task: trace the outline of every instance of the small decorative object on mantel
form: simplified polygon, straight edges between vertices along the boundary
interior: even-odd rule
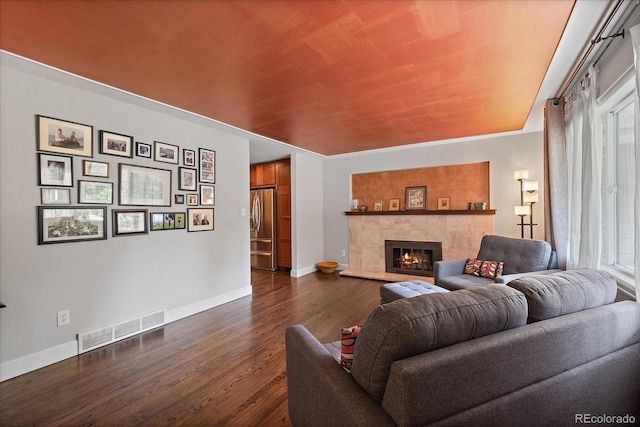
[[[383,202],[381,201],[376,201],[374,207],[374,211],[383,211]]]
[[[316,264],[316,268],[320,270],[321,272],[326,274],[330,274],[334,273],[336,268],[338,267],[338,263],[336,262],[328,261],[324,261]]]
[[[366,212],[368,209],[369,208],[365,205],[360,205],[357,210],[360,212]]]
[[[427,210],[427,186],[415,186],[413,187],[406,187],[405,208],[407,210]]]
[[[485,202],[476,202],[475,205],[475,210],[486,210],[487,208],[487,203]]]
[[[352,199],[351,204],[351,210],[354,211],[358,211],[359,204],[359,200],[357,199]]]
[[[450,210],[450,197],[439,197],[437,200],[437,210]]]

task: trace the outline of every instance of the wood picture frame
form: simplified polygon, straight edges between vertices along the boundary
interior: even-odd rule
[[[197,169],[193,168],[179,167],[178,170],[179,173],[178,178],[178,189],[186,191],[197,191],[197,179],[198,181]]]
[[[155,161],[173,164],[178,164],[179,160],[179,147],[176,145],[165,143],[158,141],[154,141],[154,159]]]
[[[133,158],[133,146],[134,138],[128,135],[120,134],[103,130],[99,130],[100,142],[100,153],[102,154]]]
[[[149,230],[148,223],[148,211],[145,209],[135,209],[131,210],[112,210],[113,219],[113,223],[112,227],[113,231],[113,236],[148,234]]]
[[[412,186],[410,187],[406,187],[405,194],[405,210],[427,210],[427,186]]]
[[[38,228],[38,245],[98,240],[103,240],[107,239],[107,223],[106,221],[107,207],[59,207],[37,206]]]
[[[70,188],[41,188],[41,205],[70,205]]]
[[[136,155],[137,157],[150,158],[152,157],[152,148],[151,144],[144,143],[140,142],[136,142]]]
[[[439,197],[437,200],[437,210],[450,210],[451,201],[451,197]]]
[[[113,204],[113,191],[114,183],[109,182],[78,180],[78,204]]]
[[[399,197],[395,199],[390,199],[389,202],[389,211],[399,211],[400,201]]]
[[[383,211],[383,202],[381,201],[376,201],[374,204],[374,211]]]
[[[210,231],[214,230],[214,208],[191,208],[187,210],[187,232]]]
[[[171,189],[172,177],[172,170],[119,163],[119,179],[118,200],[120,205],[141,206],[171,206],[172,194]]]
[[[204,205],[211,206],[215,205],[215,186],[207,184],[201,184],[200,187],[199,197],[200,199],[200,205]]]
[[[187,194],[187,199],[186,204],[189,206],[198,206],[199,204],[199,195],[197,194]]]
[[[104,162],[89,160],[83,160],[83,176],[95,177],[104,178],[109,178],[110,174],[110,165],[108,162]]]
[[[38,153],[38,166],[39,174],[38,185],[43,186],[72,187],[73,185],[73,158],[70,156],[57,155],[44,153]]]
[[[37,115],[37,150],[62,154],[73,155],[85,157],[93,157],[93,126],[39,115]]]
[[[200,148],[199,149],[199,181],[205,183],[215,184],[216,172],[215,164],[216,162],[216,151]]]

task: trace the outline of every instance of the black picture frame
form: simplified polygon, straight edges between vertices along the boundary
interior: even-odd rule
[[[216,151],[207,149],[199,148],[199,163],[198,167],[199,173],[199,182],[207,183],[211,184],[215,184],[216,176]]]
[[[152,148],[151,144],[144,143],[140,142],[136,142],[136,155],[137,157],[150,158],[152,157]]]
[[[196,191],[197,189],[198,172],[196,168],[178,167],[178,189],[186,191]]]
[[[133,136],[126,135],[104,130],[99,130],[100,148],[100,154],[131,158],[133,157],[133,146],[134,140]]]
[[[186,229],[186,212],[153,212],[149,214],[150,220],[150,231],[173,230]]]
[[[112,228],[114,237],[121,236],[128,236],[133,235],[148,234],[149,230],[148,221],[149,218],[147,209],[128,209],[126,210],[112,210],[113,222]]]
[[[135,165],[119,163],[119,173],[118,204],[125,206],[171,206],[172,196],[172,170]]]
[[[185,149],[183,149],[183,165],[186,166],[191,167],[195,167],[196,165],[196,155],[195,150]]]
[[[179,146],[158,141],[154,141],[154,159],[155,161],[173,164],[179,164]]]
[[[73,159],[71,156],[67,156],[44,153],[38,153],[38,185],[42,186],[73,187]]]
[[[38,230],[38,245],[63,243],[98,240],[107,240],[107,223],[106,219],[107,211],[107,206],[101,206],[84,207],[74,206],[54,207],[46,206],[37,206]]]

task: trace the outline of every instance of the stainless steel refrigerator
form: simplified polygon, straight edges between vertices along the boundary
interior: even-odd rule
[[[250,191],[250,211],[251,243],[251,267],[255,268],[272,270],[276,270],[275,226],[275,190],[271,188]]]

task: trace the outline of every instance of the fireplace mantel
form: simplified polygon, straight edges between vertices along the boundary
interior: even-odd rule
[[[344,215],[495,215],[496,211],[495,209],[489,209],[485,210],[424,210],[402,211],[346,211]]]
[[[356,270],[372,275],[385,272],[385,240],[404,240],[432,242],[442,242],[442,259],[462,259],[476,256],[482,237],[486,234],[493,234],[493,216],[496,210],[472,210],[450,211],[384,211],[362,212],[344,212],[348,216],[349,228],[349,270]]]

